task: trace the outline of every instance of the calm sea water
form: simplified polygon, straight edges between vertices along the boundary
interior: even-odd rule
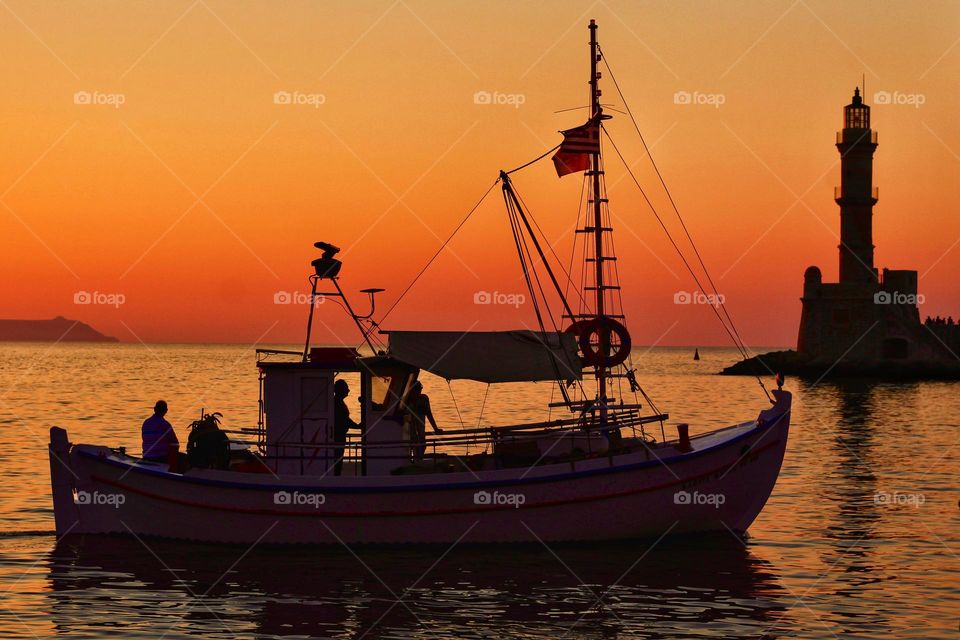
[[[5,435],[0,457],[5,480],[0,506],[0,636],[7,638],[180,638],[384,638],[779,638],[960,638],[960,511],[958,501],[960,387],[952,383],[882,384],[787,381],[795,396],[793,425],[782,475],[768,505],[744,541],[730,535],[616,544],[434,549],[253,549],[92,537],[55,543],[46,451],[49,425],[66,426],[73,440],[139,448],[139,426],[157,397],[167,399],[180,434],[202,407],[223,412],[228,429],[256,425],[257,381],[254,356],[249,348],[229,346],[5,345],[0,353],[0,419]],[[636,353],[641,381],[662,410],[698,431],[752,418],[765,403],[755,380],[712,375],[736,359],[733,350],[701,350],[703,360],[694,363],[690,349],[657,349]],[[451,425],[483,423],[543,418],[527,407],[550,399],[549,385],[506,385],[491,388],[466,382],[451,385],[435,378],[426,382],[440,422]]]

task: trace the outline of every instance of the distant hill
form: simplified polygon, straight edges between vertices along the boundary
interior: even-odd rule
[[[0,341],[43,342],[119,342],[116,338],[104,335],[82,322],[59,316],[50,320],[6,320],[0,319]]]

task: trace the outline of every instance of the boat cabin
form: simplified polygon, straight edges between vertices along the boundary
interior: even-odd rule
[[[261,360],[258,364],[261,374],[261,415],[258,427],[260,448],[270,469],[279,474],[332,476],[340,447],[344,447],[342,475],[386,475],[409,461],[409,446],[403,434],[402,403],[418,377],[419,369],[386,356],[360,357],[355,349],[338,347],[311,348],[307,360],[292,362]],[[345,380],[350,387],[350,395],[346,400],[349,416],[338,416],[335,386],[337,380]],[[361,428],[348,430],[345,446],[336,442],[335,429],[338,418],[351,420]],[[266,356],[286,353],[262,349],[261,354]],[[359,397],[359,415],[355,409]]]
[[[357,313],[338,282],[342,264],[336,257],[340,249],[326,241],[313,243],[323,254],[312,262],[311,301],[326,297],[338,299],[357,327],[372,356],[362,357],[355,347],[311,347],[311,335],[316,304],[310,304],[303,352],[257,350],[261,375],[260,418],[257,428],[259,452],[268,468],[277,474],[312,476],[378,476],[405,473],[446,472],[565,462],[647,444],[643,425],[659,421],[662,429],[666,414],[641,416],[637,393],[641,391],[629,368],[619,375],[628,382],[635,401],[628,404],[612,396],[614,368],[622,366],[629,356],[631,343],[626,327],[614,318],[623,317],[611,299],[606,307],[603,297],[619,286],[603,284],[603,269],[598,267],[596,279],[597,313],[574,313],[546,256],[542,252],[507,172],[500,172],[508,212],[517,229],[527,228],[566,312],[562,317],[576,320],[565,330],[547,330],[538,311],[538,330],[480,331],[386,331],[374,320],[376,287],[360,290],[369,296],[370,312]],[[550,382],[556,384],[562,400],[548,406],[567,409],[571,416],[528,424],[444,431],[444,437],[413,443],[403,423],[410,414],[406,403],[422,370],[446,380],[471,380],[488,384],[512,382]],[[359,401],[359,414],[354,416],[335,389],[342,379],[350,388],[350,394]],[[583,388],[584,367],[591,369],[596,382],[596,393]],[[483,454],[459,456],[453,451],[483,443]],[[620,430],[631,428],[635,442],[625,445]],[[295,361],[273,361],[272,355],[297,356]],[[432,451],[428,457],[414,450],[424,444]],[[547,305],[544,291],[530,287],[529,294],[536,299],[538,290]],[[594,234],[602,233],[602,220],[597,216]],[[600,266],[606,258],[599,253],[592,258]],[[573,389],[580,399],[571,398],[568,389]]]

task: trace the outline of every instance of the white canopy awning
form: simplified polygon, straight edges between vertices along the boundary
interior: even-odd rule
[[[544,333],[525,330],[497,332],[415,331],[389,331],[389,353],[393,358],[448,379],[470,379],[487,383],[581,379],[582,369],[575,335],[553,332]]]

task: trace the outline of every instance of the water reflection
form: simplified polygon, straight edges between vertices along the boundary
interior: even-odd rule
[[[957,639],[958,464],[956,383],[885,384],[824,382],[815,386],[793,378],[786,383],[797,399],[784,469],[770,502],[752,528],[748,552],[734,538],[662,543],[621,580],[644,547],[630,544],[556,548],[557,554],[589,584],[585,587],[543,547],[488,551],[457,548],[431,569],[438,551],[360,551],[361,557],[385,580],[388,590],[346,551],[306,549],[283,551],[256,549],[220,579],[246,549],[150,544],[174,574],[133,539],[70,540],[51,553],[52,537],[30,533],[52,530],[47,451],[25,431],[27,445],[3,452],[8,490],[0,504],[0,627],[3,637],[27,640],[59,634],[75,638],[180,637],[362,637],[530,637],[800,637],[809,638],[918,636]],[[80,440],[138,448],[144,398],[168,397],[191,420],[200,407],[182,388],[206,389],[206,407],[224,411],[232,428],[256,423],[256,388],[246,347],[151,346],[152,356],[140,345],[102,346],[62,345],[45,357],[47,347],[8,345],[0,358],[0,374],[10,389],[7,417],[25,428],[48,424],[54,415]],[[737,358],[737,352],[701,350],[702,362],[693,362],[689,351],[656,349],[638,354],[638,368],[660,406],[698,431],[754,416],[761,401],[755,381],[712,374]],[[464,421],[476,425],[484,397],[455,388]],[[876,491],[925,496],[926,504],[876,504]],[[458,416],[444,384],[433,394],[438,406],[447,398],[445,422],[456,423]],[[527,399],[511,388],[513,404],[533,404],[542,390],[533,386]],[[609,589],[604,610],[594,610],[595,595]],[[499,400],[492,389],[484,417]],[[18,379],[33,365],[29,386]],[[143,367],[159,358],[165,367]],[[57,366],[34,366],[54,358]]]
[[[884,478],[878,477],[878,471],[890,467],[888,444],[898,437],[894,430],[910,429],[908,419],[897,425],[899,411],[915,413],[919,386],[915,384],[887,384],[864,380],[847,380],[809,385],[803,388],[809,410],[828,445],[823,452],[831,459],[819,490],[827,505],[823,536],[827,545],[819,552],[824,574],[832,574],[830,594],[835,598],[829,615],[844,632],[890,633],[894,623],[884,612],[859,601],[871,598],[882,582],[887,579],[884,560],[881,556],[883,541],[879,531],[884,515]],[[904,452],[903,439],[898,451]],[[891,404],[899,410],[890,411]]]
[[[758,558],[732,536],[664,540],[648,551],[646,543],[543,546],[463,547],[449,551],[424,548],[361,548],[355,556],[345,549],[255,549],[244,557],[245,548],[188,545],[150,540],[148,549],[135,539],[91,537],[63,541],[48,555],[51,618],[59,634],[82,634],[95,625],[108,625],[121,635],[197,635],[230,638],[246,635],[332,637],[564,637],[700,637],[707,632],[720,637],[757,637],[777,622],[780,630],[792,626],[785,612],[791,597],[780,588],[774,566]]]

